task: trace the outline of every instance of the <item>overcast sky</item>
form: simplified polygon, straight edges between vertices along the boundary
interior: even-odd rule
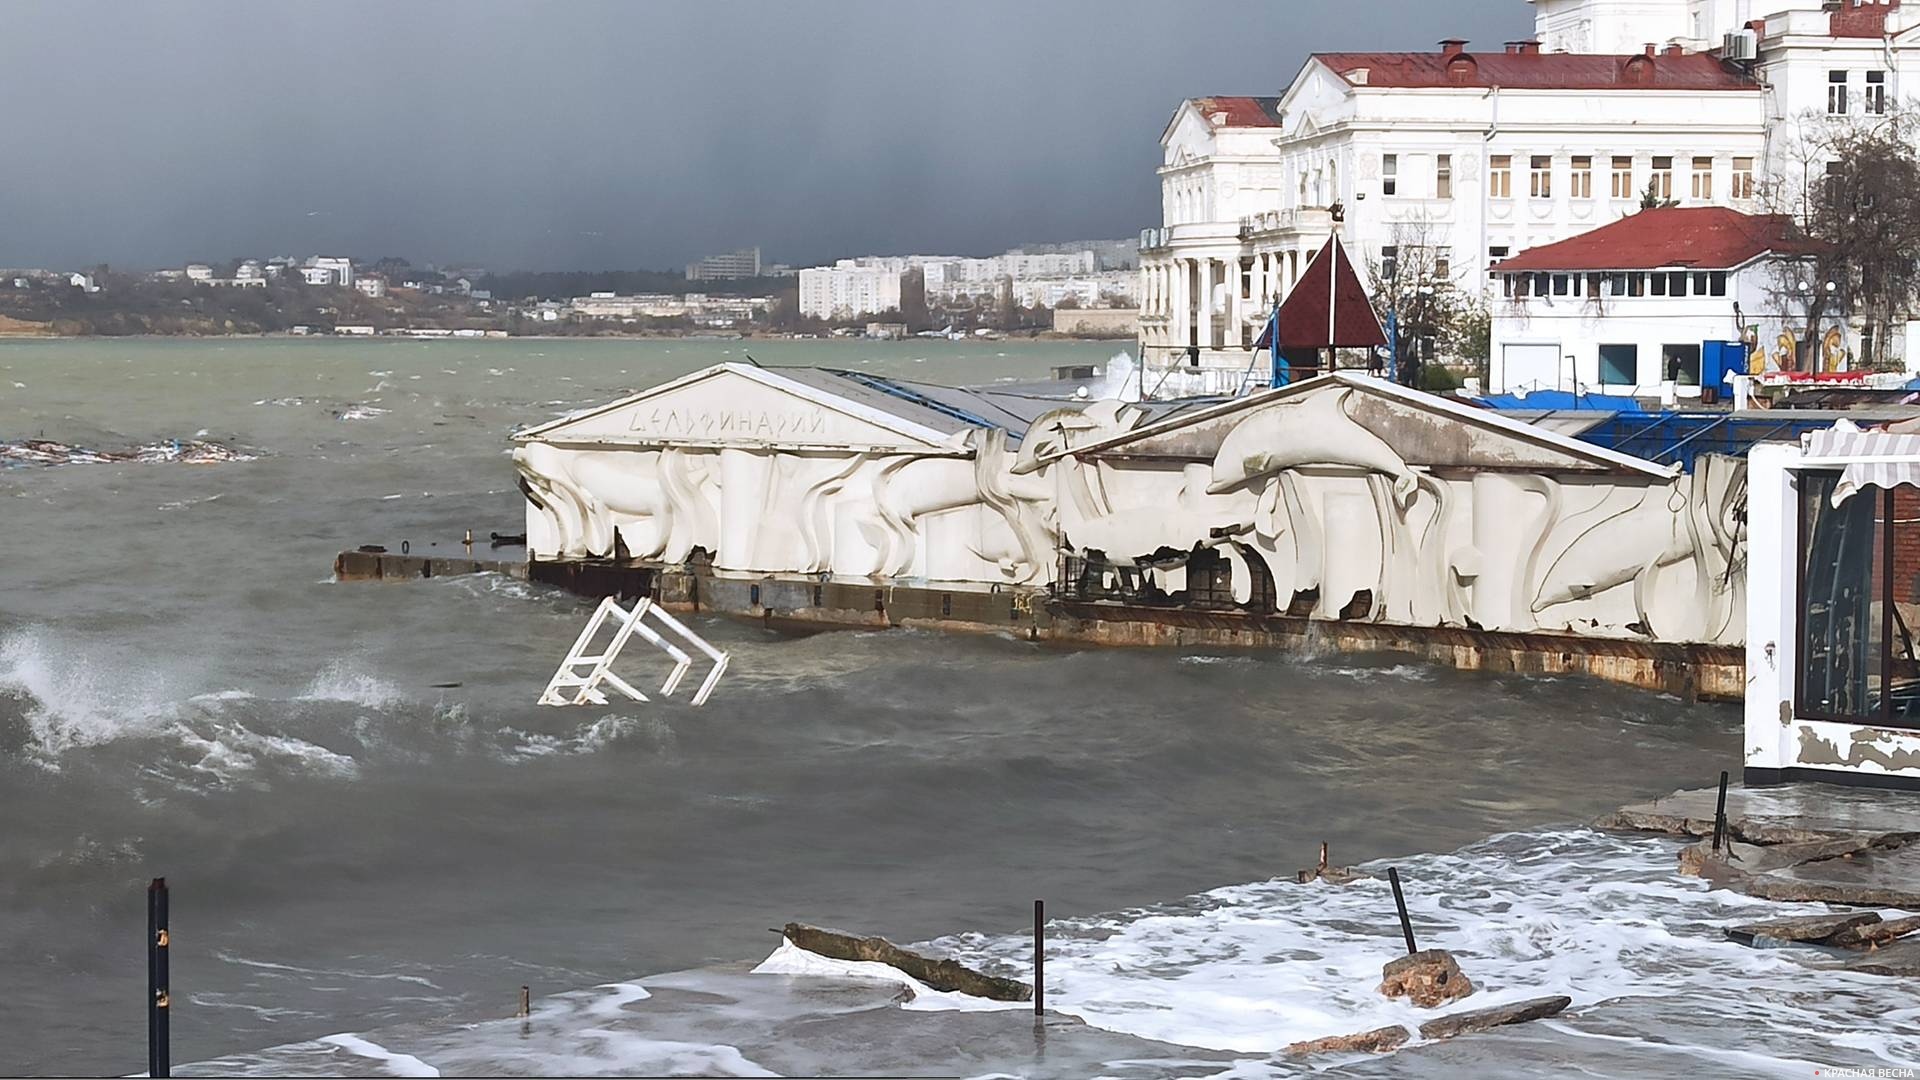
[[[1311,50],[1426,47],[1454,35],[1490,49],[1531,29],[1523,0],[943,0],[629,0],[625,2],[107,2],[7,0],[0,4],[0,266],[175,265],[188,260],[325,252],[530,269],[672,267],[705,252],[758,244],[770,259],[803,263],[868,252],[992,253],[1015,243],[1128,236],[1157,221],[1156,142],[1177,101],[1192,95],[1279,93]]]

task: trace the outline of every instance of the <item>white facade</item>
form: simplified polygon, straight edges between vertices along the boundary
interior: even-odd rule
[[[381,298],[385,296],[387,291],[387,283],[384,278],[376,276],[362,276],[354,278],[353,285],[355,290],[370,298]]]
[[[319,280],[311,273],[306,275],[309,284],[333,285],[344,288],[354,287],[355,278],[351,259],[343,257],[325,257],[315,256],[307,260],[306,267],[307,271],[321,270],[327,275],[325,280]]]
[[[1744,627],[1738,460],[1705,457],[1690,475],[1520,423],[1497,414],[1347,372],[1228,402],[1169,412],[1118,400],[1068,402],[910,384],[898,394],[829,372],[725,364],[515,436],[514,460],[526,484],[528,545],[534,559],[628,556],[677,564],[704,548],[719,573],[1000,585],[1058,584],[1072,592],[1103,589],[1123,569],[1173,597],[1208,582],[1217,602],[1261,612],[1309,611],[1318,619],[1680,642],[1738,643]],[[985,412],[1009,426],[975,426],[955,417]]]
[[[1636,210],[1650,182],[1683,203],[1751,206],[1754,173],[1766,146],[1759,90],[1691,93],[1662,90],[1581,91],[1373,87],[1313,60],[1277,107],[1284,126],[1235,128],[1206,113],[1204,101],[1185,103],[1169,129],[1162,172],[1165,226],[1143,237],[1143,348],[1150,364],[1176,362],[1193,347],[1209,362],[1244,368],[1246,349],[1276,299],[1285,295],[1344,214],[1341,234],[1358,264],[1378,266],[1388,248],[1431,248],[1423,263],[1454,284],[1478,291],[1491,264],[1513,252],[1588,230]]]
[[[841,259],[834,267],[805,269],[799,272],[799,308],[802,316],[825,319],[842,319],[897,310],[901,307],[903,280],[908,266],[905,258]]]
[[[1511,253],[1593,229],[1637,208],[1649,188],[1682,204],[1752,209],[1768,181],[1801,182],[1825,166],[1799,161],[1797,132],[1805,124],[1868,122],[1920,89],[1920,9],[1885,0],[1533,0],[1538,41],[1477,53],[1460,43],[1444,43],[1438,54],[1348,53],[1312,57],[1280,98],[1197,98],[1182,104],[1162,137],[1162,226],[1142,233],[1142,356],[1151,368],[1188,360],[1235,371],[1247,367],[1244,345],[1342,216],[1340,229],[1357,262],[1378,265],[1386,248],[1430,248],[1422,260],[1461,288],[1482,291],[1489,266]],[[1753,24],[1750,65],[1701,56]]]

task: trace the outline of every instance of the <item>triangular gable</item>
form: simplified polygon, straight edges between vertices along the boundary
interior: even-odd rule
[[[1344,394],[1346,412],[1354,421],[1389,445],[1410,465],[1432,468],[1527,470],[1549,473],[1630,473],[1658,479],[1670,478],[1678,467],[1662,466],[1477,408],[1355,372],[1338,372],[1191,412],[1070,451],[1075,457],[1157,458],[1186,461],[1212,461],[1229,433],[1261,411],[1274,408],[1291,410],[1325,394]]]
[[[957,454],[969,453],[953,435],[780,375],[777,370],[725,362],[614,402],[515,433],[513,441],[583,446],[676,446],[708,448],[777,446],[798,449],[843,450],[850,449]]]
[[[1278,322],[1281,349],[1286,350],[1337,348],[1368,348],[1387,345],[1385,333],[1350,259],[1338,238],[1333,236],[1309,264],[1280,307]],[[1255,349],[1271,349],[1271,326],[1257,341]]]

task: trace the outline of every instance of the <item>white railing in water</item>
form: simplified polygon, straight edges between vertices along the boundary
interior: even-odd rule
[[[673,659],[674,665],[657,693],[670,696],[691,667],[694,659],[687,651],[644,624],[649,615],[663,627],[711,660],[714,664],[690,702],[694,707],[705,703],[728,665],[729,654],[713,647],[684,624],[643,597],[630,612],[610,596],[601,602],[539,699],[541,705],[560,706],[610,703],[600,686],[609,686],[631,699],[645,702],[649,697],[610,670],[631,637],[637,635]],[[598,633],[611,621],[615,627],[611,643],[598,654],[587,653]],[[582,675],[579,668],[590,665],[590,670]]]

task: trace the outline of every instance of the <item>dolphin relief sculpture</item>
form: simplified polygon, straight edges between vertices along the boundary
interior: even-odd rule
[[[1520,631],[1541,629],[1676,641],[1737,642],[1742,612],[1744,463],[1704,456],[1693,474],[1669,478],[1506,468],[1441,468],[1411,463],[1386,438],[1354,419],[1355,388],[1330,388],[1254,410],[1225,433],[1211,462],[1189,462],[1175,474],[1096,455],[1059,457],[1053,466],[1061,543],[1076,554],[1156,567],[1166,593],[1184,589],[1184,572],[1168,557],[1213,548],[1231,564],[1236,601],[1252,600],[1253,561],[1267,572],[1277,609],[1311,610],[1317,617]],[[1050,432],[1031,431],[1023,454],[1039,457],[1130,429],[1128,416],[1091,410],[1077,417],[1055,417]]]
[[[529,543],[537,557],[602,558],[617,555],[671,564],[685,561],[697,546],[715,555],[715,566],[738,571],[1039,584],[1050,578],[1058,542],[1050,490],[1045,476],[1015,475],[1006,431],[974,428],[954,435],[948,453],[780,452],[764,449],[581,449],[531,441],[516,448],[513,458],[529,503]]]

